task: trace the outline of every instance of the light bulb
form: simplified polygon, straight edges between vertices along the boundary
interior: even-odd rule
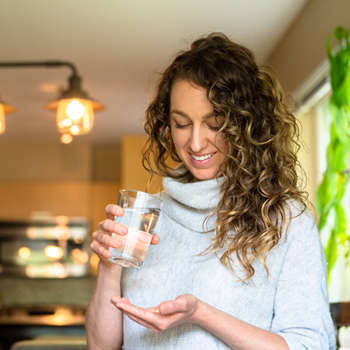
[[[3,134],[5,130],[5,117],[4,108],[2,104],[0,104],[0,134]]]
[[[21,248],[20,248],[18,252],[19,256],[23,259],[28,259],[31,254],[31,250],[27,247],[23,247]]]
[[[53,259],[59,259],[63,256],[64,252],[63,252],[62,248],[61,248],[57,246],[47,246],[44,251],[46,256]]]
[[[59,101],[57,112],[57,124],[59,131],[63,134],[69,133],[75,135],[85,134],[89,132],[93,127],[93,109],[91,100],[78,99],[64,99]]]
[[[68,105],[66,109],[68,115],[72,120],[76,120],[82,117],[84,112],[84,106],[77,100],[72,100]]]

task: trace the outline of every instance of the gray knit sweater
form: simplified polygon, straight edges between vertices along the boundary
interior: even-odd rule
[[[255,274],[253,280],[245,283],[238,281],[237,277],[228,271],[215,254],[197,256],[209,246],[210,239],[203,231],[203,219],[217,206],[219,199],[219,179],[186,184],[166,177],[164,181],[165,192],[163,194],[164,206],[156,230],[160,238],[160,244],[150,247],[143,266],[139,270],[123,269],[122,282],[122,295],[127,297],[135,305],[146,308],[155,306],[166,300],[171,300],[182,294],[190,293],[207,303],[233,316],[260,328],[277,333],[285,339],[291,350],[324,350],[335,349],[334,329],[329,312],[326,276],[326,264],[318,233],[311,215],[307,212],[293,219],[285,241],[283,236],[278,245],[268,254],[268,268],[272,277],[266,278],[266,273],[261,262],[254,262]],[[158,350],[228,349],[227,345],[207,331],[194,324],[184,324],[167,330],[157,334],[125,317],[123,322],[124,334],[124,350],[150,349]],[[245,276],[236,259],[232,257],[235,262],[235,271],[241,276]],[[208,227],[214,236],[215,219],[210,221]],[[298,211],[294,208],[294,215]]]

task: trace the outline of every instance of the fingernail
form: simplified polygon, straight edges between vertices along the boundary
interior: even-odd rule
[[[121,228],[121,233],[127,234],[126,233],[128,232],[126,228]]]
[[[167,307],[165,306],[163,306],[162,309],[163,309],[162,312],[164,315],[166,312]]]
[[[116,297],[112,297],[111,300],[114,304],[116,304],[118,300],[117,299]]]
[[[117,212],[118,215],[123,215],[123,210],[121,209],[120,208]]]

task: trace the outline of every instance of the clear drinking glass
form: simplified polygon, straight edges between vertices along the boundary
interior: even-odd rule
[[[113,233],[112,236],[118,238],[123,244],[121,248],[108,248],[112,252],[112,256],[109,260],[114,263],[127,267],[137,268],[141,267],[144,261],[163,204],[162,200],[155,196],[140,191],[124,189],[119,191],[118,201],[117,204],[124,209],[125,213],[122,217],[115,216],[114,221],[127,227],[128,231],[127,235],[123,236]]]

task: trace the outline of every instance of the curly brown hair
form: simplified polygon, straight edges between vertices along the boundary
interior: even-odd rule
[[[266,259],[269,252],[280,241],[283,229],[289,226],[290,210],[290,200],[294,200],[301,204],[301,212],[305,210],[308,196],[301,186],[304,173],[299,171],[300,166],[296,155],[299,149],[299,129],[297,121],[285,99],[285,96],[273,70],[269,65],[258,65],[252,52],[243,46],[231,41],[223,33],[212,33],[193,42],[189,51],[180,52],[163,74],[154,97],[146,112],[145,130],[149,136],[143,151],[143,165],[153,175],[168,176],[188,181],[193,177],[188,170],[184,173],[176,171],[167,164],[170,158],[177,162],[181,162],[172,140],[169,115],[171,89],[175,81],[186,80],[206,89],[207,97],[217,115],[224,117],[224,124],[218,132],[226,135],[229,145],[229,150],[226,160],[220,167],[220,176],[225,177],[221,187],[221,197],[218,207],[212,215],[217,215],[215,237],[205,253],[214,252],[224,247],[226,252],[220,257],[220,261],[233,272],[231,254],[236,254],[246,273],[245,279],[250,279],[254,274],[253,260],[258,259],[263,263],[268,275]]]

